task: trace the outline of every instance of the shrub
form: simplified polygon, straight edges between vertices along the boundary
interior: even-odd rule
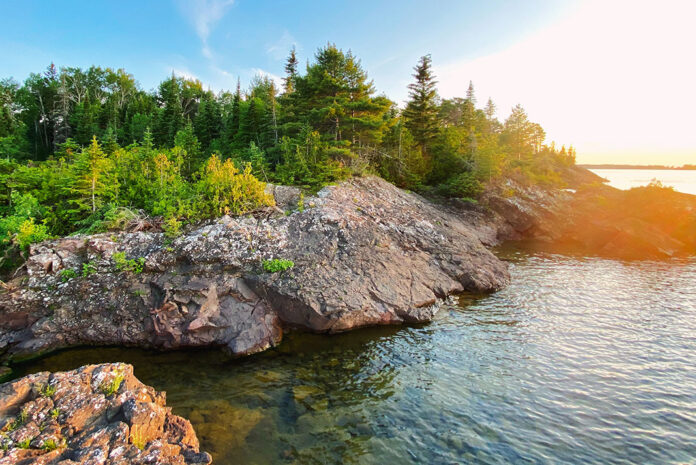
[[[295,265],[291,260],[281,259],[271,259],[269,260],[263,260],[263,267],[266,272],[273,273],[281,271],[281,272],[291,268]]]
[[[139,274],[142,273],[145,261],[145,259],[141,257],[137,259],[126,259],[126,255],[125,252],[117,252],[112,255],[112,259],[114,262],[117,270],[123,272],[131,272],[135,274]]]
[[[199,194],[199,198],[195,206],[196,215],[201,218],[209,218],[227,214],[241,214],[265,206],[270,206],[274,204],[273,196],[265,192],[265,184],[254,177],[251,171],[251,167],[248,163],[241,172],[236,168],[232,160],[228,159],[223,162],[217,155],[213,154],[208,160],[202,172],[201,178],[197,185],[197,190]]]
[[[21,224],[14,240],[20,248],[22,250],[26,250],[31,244],[40,242],[50,238],[46,225],[42,224],[36,224],[33,218],[29,218]]]

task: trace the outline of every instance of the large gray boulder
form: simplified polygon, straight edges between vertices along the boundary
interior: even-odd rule
[[[5,359],[14,359],[58,348],[84,344],[113,344],[165,349],[198,346],[226,346],[233,354],[244,355],[264,350],[280,341],[282,329],[296,327],[319,332],[336,332],[369,325],[429,321],[449,294],[465,291],[494,291],[509,282],[507,267],[481,244],[478,231],[455,209],[439,206],[372,176],[328,187],[304,201],[305,209],[286,215],[276,209],[255,216],[225,217],[200,226],[171,241],[159,233],[127,233],[78,236],[40,243],[32,248],[23,274],[7,284],[0,296],[0,351]],[[132,260],[144,259],[143,272],[116,270],[114,256],[118,252]],[[261,264],[270,259],[292,260],[295,267],[282,272],[266,273]]]

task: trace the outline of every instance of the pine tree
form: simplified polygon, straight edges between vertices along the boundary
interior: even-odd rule
[[[484,109],[484,112],[488,120],[491,121],[494,119],[497,110],[495,105],[491,98],[489,96],[489,98]]]
[[[474,82],[470,81],[467,91],[466,96],[466,98],[471,104],[475,106],[476,102],[473,83]]]
[[[422,153],[426,152],[428,146],[438,132],[438,121],[437,114],[438,112],[436,103],[437,99],[436,82],[431,69],[431,58],[429,54],[421,58],[418,64],[414,69],[415,73],[413,75],[415,82],[408,85],[410,99],[403,113],[407,127],[413,136],[415,141],[420,145]]]
[[[159,90],[159,98],[163,105],[160,111],[157,128],[155,135],[159,145],[167,147],[172,147],[176,133],[184,126],[184,121],[183,110],[181,102],[181,87],[176,77],[172,74],[171,78],[161,83]]]
[[[284,79],[284,90],[286,94],[291,94],[295,89],[295,80],[297,76],[297,70],[298,62],[294,45],[290,52],[290,54],[286,62],[285,67],[286,76]]]
[[[231,111],[229,112],[225,126],[225,132],[224,137],[226,145],[229,151],[237,147],[236,145],[240,128],[241,114],[241,91],[240,82],[238,78],[237,84],[236,93],[234,94]]]

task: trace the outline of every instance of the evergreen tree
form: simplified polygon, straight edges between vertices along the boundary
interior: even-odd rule
[[[497,110],[495,105],[491,98],[489,96],[489,98],[484,109],[484,112],[488,120],[491,121],[494,119]]]
[[[234,95],[231,109],[227,117],[224,136],[225,142],[229,151],[236,147],[238,136],[240,130],[241,110],[241,88],[239,78],[237,84],[236,91]]]
[[[410,98],[403,113],[407,127],[421,148],[421,152],[425,154],[429,145],[437,134],[438,130],[436,81],[431,68],[431,58],[429,54],[421,58],[418,64],[414,69],[415,82],[408,85]]]
[[[76,159],[69,188],[73,205],[72,212],[78,219],[86,214],[93,213],[106,202],[116,197],[118,186],[114,175],[112,162],[105,155],[95,136],[92,140],[90,146],[82,150]]]
[[[158,97],[162,105],[159,115],[157,126],[157,130],[155,134],[158,144],[167,147],[172,147],[174,143],[174,138],[176,134],[184,125],[184,117],[181,100],[181,87],[173,73],[171,78],[160,83]]]
[[[297,61],[295,46],[291,50],[285,65],[286,78],[285,76],[284,81],[284,90],[286,94],[291,94],[295,89],[295,80],[297,77],[297,73],[298,59]]]

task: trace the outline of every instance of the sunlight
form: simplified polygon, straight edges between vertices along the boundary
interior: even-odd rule
[[[448,97],[459,95],[466,82],[473,80],[480,101],[492,97],[498,106],[500,118],[506,117],[511,107],[520,102],[529,111],[530,118],[541,123],[547,130],[547,139],[573,143],[578,150],[578,161],[590,163],[611,160],[617,163],[644,163],[659,160],[667,165],[694,162],[696,134],[693,130],[696,95],[692,88],[696,75],[696,67],[692,59],[696,33],[691,23],[696,14],[696,3],[683,1],[661,2],[658,9],[653,2],[613,1],[593,1],[581,5],[566,19],[500,52],[465,62],[453,62],[436,68],[441,96]]]

